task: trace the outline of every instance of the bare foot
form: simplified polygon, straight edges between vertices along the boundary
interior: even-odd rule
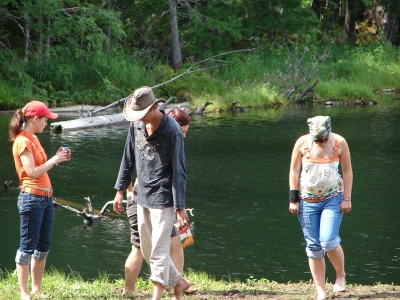
[[[345,290],[345,277],[341,277],[340,279],[338,276],[338,279],[337,277],[333,288],[333,292],[344,292]]]
[[[122,295],[130,297],[140,297],[144,295],[135,290],[133,291],[126,291],[124,290],[122,294]]]
[[[181,300],[181,295],[183,291],[189,288],[191,284],[189,281],[182,277],[181,276],[177,284],[174,288],[174,298],[173,296],[172,300]]]
[[[189,287],[189,288],[183,291],[183,293],[188,294],[194,294],[199,291],[198,290],[197,288]]]

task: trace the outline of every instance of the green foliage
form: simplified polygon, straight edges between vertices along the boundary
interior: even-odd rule
[[[371,87],[365,84],[351,82],[341,81],[335,82],[332,81],[328,82],[322,82],[318,84],[314,91],[320,99],[337,101],[338,99],[345,100],[359,100],[363,99],[368,100],[372,100],[376,98]]]
[[[191,69],[188,74],[163,86],[155,92],[163,98],[177,97],[177,102],[188,101],[195,106],[209,99],[218,103],[206,109],[228,109],[233,101],[246,102],[247,107],[279,105],[286,99],[293,99],[295,94],[288,96],[281,93],[292,86],[298,92],[306,87],[310,79],[321,79],[315,90],[323,86],[325,91],[331,82],[332,92],[319,91],[321,95],[342,96],[346,99],[369,95],[366,90],[384,87],[398,87],[399,57],[397,48],[387,43],[373,43],[366,47],[351,47],[331,41],[341,36],[326,35],[328,31],[342,32],[341,21],[334,24],[320,24],[319,16],[331,16],[330,22],[336,22],[335,13],[339,8],[337,1],[273,0],[252,1],[248,0],[206,1],[190,2],[190,7],[178,1],[178,24],[184,63],[182,69],[175,74],[169,66],[171,54],[168,3],[163,0],[132,1],[122,0],[111,2],[112,7],[104,1],[58,0],[22,1],[6,1],[0,9],[1,22],[0,37],[0,107],[13,107],[33,98],[57,105],[69,103],[107,104],[123,98],[140,85],[155,86]],[[236,53],[218,56],[192,68],[194,64],[213,55],[256,47],[257,51]],[[345,88],[337,89],[337,83],[349,82],[354,85],[365,86],[361,90]],[[25,24],[30,24],[30,40],[24,39]],[[29,46],[29,54],[26,62],[24,49],[26,40]],[[395,8],[392,0],[387,0],[385,4]],[[322,58],[326,55],[330,56],[327,61]],[[316,39],[323,36],[320,42]],[[364,4],[372,4],[365,0]]]
[[[386,44],[378,44],[367,47],[338,47],[334,46],[332,50],[332,62],[323,68],[320,74],[322,81],[316,86],[314,90],[320,98],[324,99],[339,100],[337,99],[350,100],[359,99],[363,98],[367,100],[376,100],[377,96],[373,92],[375,89],[398,88],[398,83],[400,79],[399,54],[398,49]]]

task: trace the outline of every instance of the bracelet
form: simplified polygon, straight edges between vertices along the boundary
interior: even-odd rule
[[[343,200],[351,202],[351,198],[343,198]]]
[[[290,190],[289,193],[289,202],[291,203],[295,203],[299,202],[299,191],[297,190]]]

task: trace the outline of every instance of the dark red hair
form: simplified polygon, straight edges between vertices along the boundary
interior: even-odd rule
[[[180,126],[185,126],[190,124],[191,120],[190,116],[182,110],[177,108],[176,108],[167,112],[167,114],[171,117],[175,119]]]

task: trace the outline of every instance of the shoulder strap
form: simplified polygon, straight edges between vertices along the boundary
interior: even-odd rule
[[[303,152],[304,150],[303,157],[311,158],[310,157],[310,150],[308,146],[307,136],[306,134],[303,138],[303,146],[304,148]]]
[[[338,138],[336,134],[333,134],[335,138],[335,144],[333,153],[332,157],[335,158],[335,157],[338,158],[338,151],[340,147],[340,144]]]

